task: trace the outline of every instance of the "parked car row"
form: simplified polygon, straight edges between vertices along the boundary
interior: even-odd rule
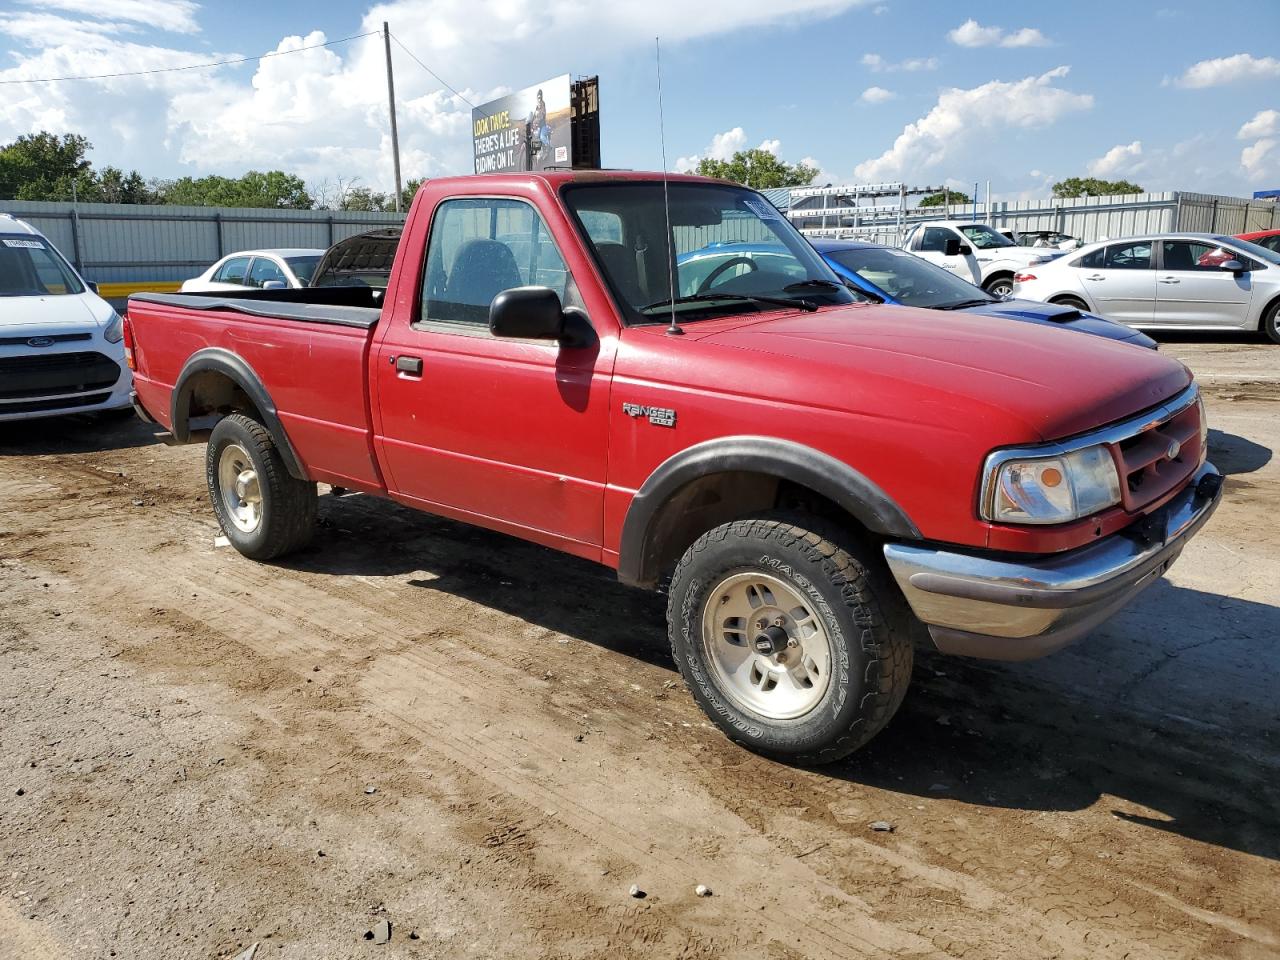
[[[1280,252],[1246,239],[1213,234],[1173,233],[1098,242],[1050,261],[1030,266],[1015,275],[1013,295],[1075,308],[1136,327],[1171,330],[1231,329],[1262,332],[1280,344]]]

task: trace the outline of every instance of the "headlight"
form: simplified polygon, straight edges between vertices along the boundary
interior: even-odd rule
[[[1004,460],[994,467],[987,478],[983,509],[984,518],[994,522],[1025,524],[1052,524],[1072,521],[1090,515],[1120,502],[1119,476],[1112,455],[1106,447],[1098,445],[1055,456]]]
[[[123,338],[123,321],[121,317],[117,312],[113,311],[103,331],[103,335],[106,340],[111,343],[119,343]]]

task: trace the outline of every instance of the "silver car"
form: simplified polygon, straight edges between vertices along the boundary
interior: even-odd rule
[[[1096,242],[1052,261],[1027,267],[1015,277],[1012,296],[1072,306],[1134,327],[1171,330],[1235,329],[1264,331],[1272,340],[1280,344],[1280,253],[1233,237],[1213,234],[1173,233]]]

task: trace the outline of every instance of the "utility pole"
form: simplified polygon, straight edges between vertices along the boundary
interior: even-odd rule
[[[391,53],[389,28],[388,23],[384,21],[383,30],[386,64],[394,170],[395,188],[395,212],[401,212],[402,206],[402,187],[394,86]]]

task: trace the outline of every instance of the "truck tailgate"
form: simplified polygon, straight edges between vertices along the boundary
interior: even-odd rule
[[[381,490],[382,482],[371,447],[367,374],[367,348],[378,317],[378,309],[275,303],[254,299],[148,295],[131,297],[128,313],[134,341],[135,380],[139,401],[161,424],[173,429],[172,393],[187,363],[196,353],[213,349],[233,354],[249,366],[271,398],[287,438],[312,479],[355,488]]]

